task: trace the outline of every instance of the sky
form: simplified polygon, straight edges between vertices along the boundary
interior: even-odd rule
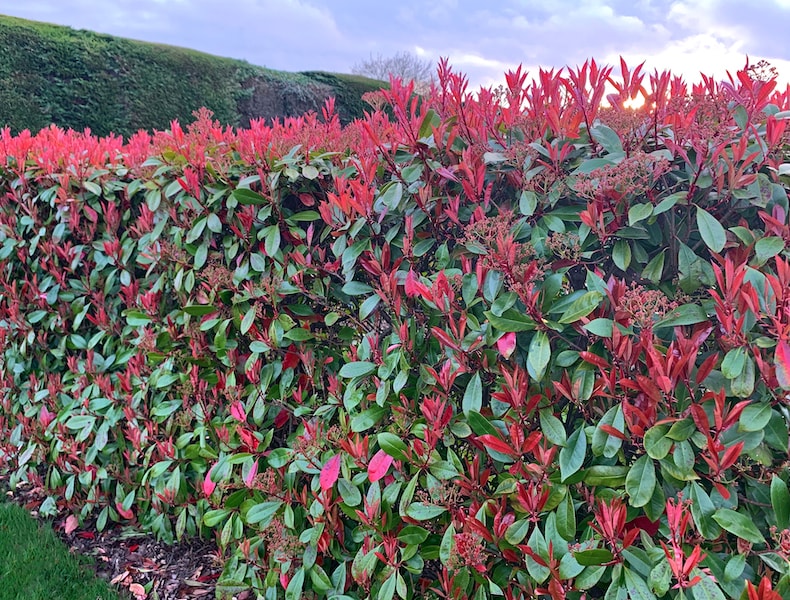
[[[778,70],[783,83],[790,80],[790,43],[786,42],[790,21],[790,0],[455,0],[397,0],[391,3],[374,0],[0,0],[0,13],[142,40],[169,44],[248,61],[253,64],[284,71],[319,70],[349,73],[354,64],[372,55],[390,56],[407,51],[435,64],[440,57],[448,57],[455,70],[466,73],[473,87],[503,83],[503,74],[521,64],[532,73],[543,68],[581,65],[587,58],[618,66],[621,54],[631,67],[645,60],[648,71],[668,69],[690,81],[698,81],[700,71],[720,79],[744,66],[747,54],[753,63],[765,58]]]

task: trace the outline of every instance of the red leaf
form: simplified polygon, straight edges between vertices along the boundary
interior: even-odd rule
[[[651,521],[647,516],[640,516],[627,523],[627,526],[629,526],[643,530],[651,536],[655,536],[658,532],[660,521]]]
[[[692,404],[690,407],[690,412],[698,430],[706,435],[708,435],[710,431],[710,423],[706,413],[702,406],[698,404]]]
[[[371,459],[368,465],[368,477],[371,482],[375,482],[381,479],[387,472],[393,461],[393,457],[387,454],[383,450],[379,450]]]
[[[511,456],[518,456],[518,454],[509,444],[502,440],[491,434],[485,434],[477,437],[477,440],[483,443],[487,448]]]
[[[407,296],[412,297],[421,296],[427,300],[433,301],[433,296],[429,288],[421,282],[418,275],[414,271],[410,270],[407,274],[404,287]]]
[[[116,501],[115,507],[121,517],[125,519],[130,520],[134,518],[134,514],[131,510],[127,510],[123,508],[122,503]]]
[[[465,521],[465,527],[469,528],[489,542],[493,542],[493,537],[490,530],[482,523],[476,518],[472,517]]]
[[[39,417],[39,420],[43,427],[46,429],[50,423],[54,420],[56,415],[48,410],[46,406],[42,406]]]
[[[508,359],[514,351],[516,347],[516,334],[513,332],[508,332],[497,340],[497,348],[503,358]]]
[[[731,495],[728,487],[718,482],[714,481],[713,484],[716,489],[720,493],[724,500],[729,500]]]
[[[615,428],[610,425],[604,424],[600,424],[599,428],[606,433],[611,436],[621,440],[626,440],[627,438],[625,434],[621,431]]]
[[[741,441],[731,446],[725,451],[720,460],[720,466],[721,470],[727,469],[737,461],[743,450],[744,442]]]
[[[207,497],[212,495],[216,487],[216,483],[211,480],[211,475],[216,464],[210,468],[206,474],[202,487],[204,493]]]
[[[64,523],[64,533],[68,534],[72,533],[78,526],[78,519],[73,515],[69,515],[66,519]]]
[[[321,489],[325,491],[329,490],[333,487],[339,476],[341,456],[338,454],[328,460],[321,470],[319,481]]]
[[[250,469],[247,475],[244,479],[245,484],[248,487],[252,487],[255,478],[257,474],[258,468],[258,461],[254,460]]]
[[[279,412],[275,418],[273,423],[276,428],[282,427],[288,420],[290,415],[287,410],[284,409]]]
[[[136,600],[144,600],[147,596],[147,592],[146,594],[145,589],[142,584],[136,583],[132,583],[129,587],[129,591],[134,595]]]
[[[776,376],[780,387],[784,390],[790,390],[790,346],[786,341],[781,340],[778,345],[776,350],[775,357]]]
[[[713,369],[718,360],[719,356],[719,353],[714,353],[705,360],[700,366],[697,371],[695,378],[697,385],[701,384],[702,381],[706,379]]]
[[[230,412],[232,417],[238,421],[242,422],[246,421],[246,411],[244,406],[242,402],[237,400],[238,401],[233,402],[230,408]]]
[[[587,351],[583,351],[578,354],[584,361],[594,365],[600,368],[607,368],[611,365],[603,358],[591,352]]]
[[[438,341],[444,346],[452,349],[460,352],[460,347],[452,340],[446,332],[438,327],[432,327],[431,332]]]

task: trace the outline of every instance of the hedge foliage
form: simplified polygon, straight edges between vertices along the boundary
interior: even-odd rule
[[[147,43],[0,15],[0,122],[16,133],[28,128],[35,132],[53,123],[64,128],[89,129],[98,136],[113,134],[129,136],[141,129],[166,129],[172,120],[190,121],[195,110],[206,106],[222,124],[246,126],[254,118],[282,118],[319,110],[328,96],[335,96],[338,114],[344,123],[361,116],[367,107],[360,99],[364,93],[378,89],[382,83],[365,78],[317,72],[308,74],[286,73],[253,66],[243,61],[222,58],[182,48]]]
[[[127,143],[49,128],[36,135],[0,135],[0,383],[0,464],[14,482],[27,480],[48,491],[41,513],[77,516],[101,529],[114,522],[135,524],[165,539],[214,535],[226,559],[219,594],[253,588],[264,598],[607,598],[777,599],[790,594],[790,492],[787,484],[790,359],[789,93],[754,65],[719,83],[709,78],[691,86],[667,72],[646,74],[621,62],[619,75],[590,61],[573,70],[508,73],[505,91],[469,93],[465,78],[440,64],[437,89],[421,102],[398,81],[371,101],[381,109],[343,128],[330,101],[321,114],[233,131],[212,120],[207,112],[186,129],[135,135]]]

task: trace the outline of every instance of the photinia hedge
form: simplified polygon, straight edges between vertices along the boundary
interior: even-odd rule
[[[790,595],[790,494],[787,480],[790,389],[790,135],[790,90],[780,92],[767,65],[748,65],[727,81],[689,84],[669,73],[602,67],[590,60],[576,69],[508,72],[505,88],[469,93],[465,78],[441,62],[435,90],[421,99],[400,82],[372,95],[367,118],[342,128],[329,101],[321,117],[312,115],[237,131],[222,128],[204,111],[191,126],[123,140],[47,129],[36,135],[0,135],[0,382],[0,465],[14,483],[26,480],[48,491],[40,512],[107,527],[112,521],[136,525],[168,541],[196,535],[215,537],[225,560],[218,595],[252,588],[263,598],[435,598],[776,599]]]

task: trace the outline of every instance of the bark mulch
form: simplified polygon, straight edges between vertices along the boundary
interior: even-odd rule
[[[97,532],[88,522],[85,528],[79,527],[67,533],[64,519],[54,520],[41,518],[38,511],[46,496],[42,489],[20,484],[15,491],[6,491],[4,500],[18,504],[27,509],[34,518],[51,523],[54,530],[72,552],[92,557],[95,561],[97,575],[110,582],[130,598],[136,600],[188,600],[211,599],[215,597],[215,584],[221,572],[216,545],[210,542],[195,540],[179,542],[173,545],[167,545],[146,534],[134,531],[131,527],[109,526],[102,532]],[[0,489],[8,490],[7,482],[0,476]],[[242,600],[249,595],[244,593],[235,597]]]

